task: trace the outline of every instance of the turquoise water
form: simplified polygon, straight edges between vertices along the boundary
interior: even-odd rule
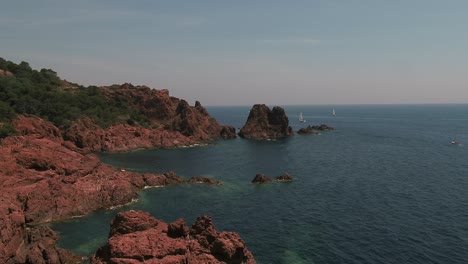
[[[324,132],[319,136],[296,136],[276,141],[260,142],[241,139],[218,141],[211,145],[193,148],[169,150],[151,150],[120,154],[101,154],[103,162],[141,172],[160,172],[174,170],[183,177],[206,176],[223,181],[224,186],[184,185],[150,189],[141,192],[141,198],[137,203],[111,211],[100,211],[83,218],[57,223],[52,226],[61,236],[60,245],[81,254],[91,254],[106,241],[110,221],[118,211],[133,209],[142,209],[163,220],[171,222],[182,216],[191,224],[199,215],[211,215],[218,230],[234,231],[239,233],[260,263],[468,263],[468,105],[375,105],[343,106],[284,106],[294,130],[306,125],[326,123],[337,128],[335,132]],[[207,110],[222,123],[241,127],[247,118],[249,107],[212,107]],[[275,183],[259,186],[249,184],[257,172],[276,177],[285,171],[297,177],[293,183]],[[301,111],[308,122],[304,124],[297,121]],[[455,137],[462,145],[450,145]],[[337,117],[331,117],[332,107],[337,111]]]

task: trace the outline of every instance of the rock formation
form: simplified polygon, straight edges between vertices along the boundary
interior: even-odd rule
[[[116,88],[102,87],[102,91],[108,99],[124,102],[148,118],[150,125],[143,126],[130,120],[126,123],[115,124],[106,129],[99,127],[91,118],[87,117],[77,120],[64,132],[64,139],[71,141],[84,151],[102,151],[119,152],[138,149],[185,146],[208,141],[219,138],[227,139],[236,137],[235,130],[232,126],[221,126],[215,119],[211,117],[203,106],[198,101],[192,107],[184,100],[169,96],[168,90],[161,90],[151,89],[146,86],[134,86],[130,84],[124,84]]]
[[[297,132],[299,134],[321,134],[317,131],[331,131],[336,129],[334,128],[324,124],[323,124],[319,126],[310,126],[310,125],[304,128],[299,129]]]
[[[272,181],[269,177],[263,174],[256,174],[256,175],[252,181],[252,183],[256,184],[271,183]],[[287,173],[283,173],[283,174],[276,177],[275,176],[275,181],[284,182],[288,182],[293,181],[294,177]]]
[[[292,129],[289,125],[289,121],[287,117],[283,108],[276,106],[271,110],[264,104],[257,104],[252,107],[249,115],[245,125],[241,129],[239,133],[240,137],[251,139],[270,139],[290,136],[293,135]]]
[[[18,136],[11,136],[0,140],[0,263],[77,263],[81,258],[65,250],[55,247],[58,237],[50,228],[33,226],[36,224],[65,219],[86,214],[101,208],[107,208],[128,203],[138,198],[138,191],[146,186],[161,186],[186,182],[172,172],[164,174],[140,174],[123,170],[101,163],[95,154],[85,153],[78,147],[71,142],[63,139],[59,129],[49,122],[33,116],[29,117],[20,116],[14,123]],[[92,135],[83,134],[79,137],[85,142],[99,138]]]
[[[278,181],[291,181],[295,178],[294,177],[287,173],[283,173],[283,174],[276,177],[275,180]]]
[[[193,176],[195,177],[192,177],[185,182],[190,183],[202,183],[212,185],[222,185],[222,183],[220,181],[206,177],[197,176]]]
[[[204,263],[239,263],[251,264],[256,263],[251,253],[237,233],[229,232],[217,232],[210,217],[206,216],[198,218],[190,229],[182,218],[173,223],[168,224],[157,219],[142,211],[131,211],[123,213],[119,213],[112,222],[109,238],[106,245],[100,248],[91,260],[91,264],[112,263],[138,263],[142,262],[153,263],[189,263],[193,264]]]
[[[257,184],[267,183],[271,182],[271,179],[265,175],[263,174],[256,174],[256,175],[252,181],[252,183]]]

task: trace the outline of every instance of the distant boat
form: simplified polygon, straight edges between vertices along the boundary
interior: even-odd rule
[[[334,108],[333,107],[332,114],[334,116],[336,116],[336,113]]]
[[[459,141],[455,140],[452,140],[451,144],[454,145],[459,145],[460,144]]]
[[[303,117],[302,111],[299,116],[299,121],[302,122],[306,122],[306,121]]]

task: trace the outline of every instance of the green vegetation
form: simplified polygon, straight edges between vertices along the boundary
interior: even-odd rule
[[[64,128],[70,125],[72,121],[84,116],[91,117],[99,125],[104,128],[109,126],[118,122],[138,123],[144,125],[148,125],[148,121],[146,117],[135,110],[129,108],[126,101],[106,98],[99,87],[93,86],[85,87],[81,86],[71,89],[65,89],[61,88],[63,83],[54,71],[49,69],[33,70],[26,61],[18,64],[0,58],[0,69],[12,72],[15,76],[0,76],[0,123],[4,123],[0,132],[0,138],[12,134],[10,122],[19,114],[29,114],[36,115],[52,122],[57,126]]]

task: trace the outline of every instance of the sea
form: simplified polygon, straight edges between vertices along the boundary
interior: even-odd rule
[[[158,173],[173,170],[181,177],[204,176],[223,181],[223,186],[188,184],[142,190],[139,200],[129,205],[110,210],[101,210],[86,216],[52,224],[52,228],[60,234],[59,245],[79,254],[90,255],[107,241],[110,220],[119,212],[130,210],[144,210],[159,219],[170,222],[183,217],[190,225],[199,216],[210,215],[218,231],[238,232],[258,262],[263,264],[298,263],[336,263],[349,264],[373,263],[424,264],[433,263],[468,264],[468,105],[441,105],[343,105],[283,106],[295,131],[308,125],[326,124],[337,129],[317,135],[297,135],[279,140],[261,141],[240,139],[220,140],[208,145],[188,148],[147,150],[116,154],[100,153],[103,162],[133,171]],[[221,123],[241,128],[248,117],[250,106],[234,107],[207,107],[208,112]],[[250,182],[260,172],[272,178],[286,172],[294,176],[294,181],[255,185]],[[298,122],[301,111],[306,122]],[[454,139],[461,144],[450,144]],[[337,116],[331,115],[334,108]]]

